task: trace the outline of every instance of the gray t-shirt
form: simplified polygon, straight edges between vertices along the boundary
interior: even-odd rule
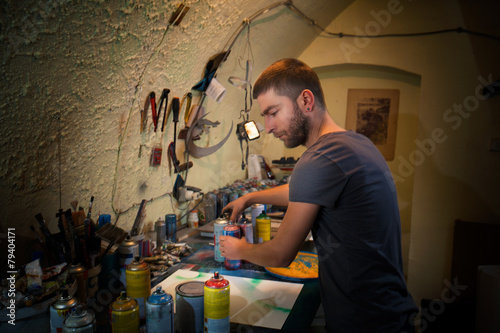
[[[302,155],[295,167],[289,185],[289,201],[317,204],[321,206],[312,230],[319,259],[319,270],[322,302],[328,331],[337,332],[394,332],[403,327],[409,314],[418,310],[406,287],[402,267],[400,218],[396,191],[392,176],[385,160],[373,143],[363,135],[351,131],[330,133],[322,136]]]

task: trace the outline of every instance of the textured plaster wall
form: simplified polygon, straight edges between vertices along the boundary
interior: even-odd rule
[[[492,122],[498,124],[497,110],[493,106],[498,104],[498,96],[486,101],[478,98],[477,91],[482,82],[478,77],[498,79],[500,69],[497,62],[489,54],[498,54],[498,42],[462,34],[454,33],[415,38],[333,39],[319,37],[301,54],[301,59],[316,67],[347,63],[386,66],[397,68],[421,76],[417,139],[425,144],[421,149],[415,143],[411,154],[397,153],[392,169],[396,182],[405,182],[410,175],[414,177],[411,225],[408,285],[417,303],[423,298],[439,299],[446,287],[446,281],[452,281],[450,274],[454,223],[456,219],[481,222],[498,222],[500,218],[498,189],[500,185],[500,157],[498,152],[489,152],[491,139],[499,136],[498,126],[492,126]],[[483,13],[475,20],[485,20],[480,31],[499,35],[498,22],[485,12],[494,12],[487,6],[480,7],[469,5],[475,10],[468,12],[467,5],[462,9],[457,1],[434,1],[402,2],[358,0],[347,9],[327,28],[338,32],[355,33],[382,34],[429,31],[464,26],[463,15]],[[462,106],[464,117],[454,110],[455,106]],[[411,161],[412,156],[414,161],[404,168],[402,160]]]
[[[31,235],[28,226],[35,223],[34,215],[42,212],[53,233],[57,231],[55,214],[59,208],[68,209],[73,199],[86,209],[91,196],[95,196],[94,217],[99,213],[111,213],[114,222],[117,212],[122,212],[118,225],[127,230],[133,224],[140,200],[156,198],[146,206],[146,224],[170,212],[183,213],[188,205],[179,205],[169,197],[176,177],[169,173],[165,150],[161,167],[151,167],[149,163],[151,148],[159,143],[165,149],[173,139],[173,125],[170,117],[165,134],[152,132],[150,114],[147,129],[141,134],[139,130],[140,111],[149,92],[155,91],[158,98],[163,88],[170,88],[170,97],[182,97],[201,79],[207,62],[215,54],[224,50],[243,20],[275,1],[216,0],[184,1],[190,8],[180,26],[168,26],[168,19],[181,1],[112,1],[26,0],[22,1],[3,1],[0,7],[2,49],[0,55],[0,211],[1,229],[16,226],[16,233]],[[253,62],[252,83],[263,68],[279,58],[298,56],[319,32],[284,6],[262,16],[252,24],[249,36]],[[232,52],[217,77],[228,91],[221,104],[208,99],[204,105],[209,113],[208,119],[222,122],[201,139],[199,145],[208,146],[218,143],[239,120],[239,112],[244,106],[244,93],[227,82],[229,75],[245,77],[241,65],[250,55],[245,31],[234,45]],[[230,140],[216,153],[204,158],[191,158],[194,164],[186,178],[187,184],[209,191],[245,177],[245,171],[241,170],[241,151],[233,129]],[[315,1],[313,5],[304,0],[293,2],[322,25],[328,25],[351,1]],[[250,153],[261,153],[262,141],[253,141],[250,146]],[[178,140],[177,156],[183,162],[184,143]],[[199,102],[200,94],[194,93],[193,104]],[[255,105],[250,115],[255,116],[259,112]]]

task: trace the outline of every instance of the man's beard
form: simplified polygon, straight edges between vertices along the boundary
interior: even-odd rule
[[[303,114],[299,108],[298,104],[294,101],[294,115],[291,121],[288,131],[287,135],[289,139],[286,141],[284,143],[287,148],[292,148],[296,147],[300,145],[305,145],[309,135],[310,125],[310,120]]]

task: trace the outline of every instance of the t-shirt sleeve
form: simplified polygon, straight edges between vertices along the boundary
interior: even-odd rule
[[[300,202],[316,204],[323,206],[330,205],[338,199],[347,181],[346,175],[336,163],[323,155],[314,153],[302,156],[293,171],[289,185],[289,200],[293,202]]]

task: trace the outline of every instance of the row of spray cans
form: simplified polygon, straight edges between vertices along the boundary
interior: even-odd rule
[[[139,258],[141,257],[137,257],[126,267],[126,290],[122,291],[119,297],[111,305],[109,310],[110,312],[111,328],[113,333],[126,333],[139,332],[141,322],[146,324],[147,332],[164,332],[168,333],[173,332],[174,314],[172,296],[166,293],[159,287],[151,294],[150,266]]]
[[[146,301],[146,332],[183,333],[213,333],[230,331],[230,290],[229,281],[215,272],[213,277],[205,282],[195,281],[184,282],[176,286],[176,313],[174,321],[174,306],[172,296],[158,287]],[[139,303],[128,295],[125,290],[111,306],[110,310],[113,323],[111,332],[139,332],[140,325],[139,314]]]

